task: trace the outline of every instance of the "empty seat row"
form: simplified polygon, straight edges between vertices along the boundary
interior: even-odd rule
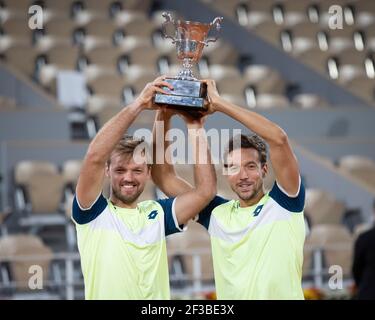
[[[298,23],[306,21],[316,24],[327,25],[330,18],[337,8],[331,6],[338,6],[342,9],[343,21],[348,26],[354,25],[361,26],[365,26],[375,21],[375,6],[373,2],[369,0],[356,1],[346,0],[335,1],[307,0],[294,1],[294,0],[277,1],[271,0],[262,1],[248,0],[236,0],[232,1],[220,0],[208,0],[215,8],[236,20],[243,26],[253,27],[263,22],[272,22],[279,25],[288,26],[292,26]]]
[[[34,1],[36,0],[2,0],[1,10],[12,16],[27,16],[29,7],[33,5],[38,5],[50,14],[73,18],[83,14],[97,16],[114,18],[116,15],[120,15],[129,10],[137,10],[145,12],[148,12],[152,3],[150,0],[143,0],[139,1],[133,0],[68,0],[61,1],[49,0]]]
[[[363,184],[367,185],[372,188],[375,188],[375,161],[368,157],[357,155],[348,155],[339,159],[338,163],[338,167],[342,170],[356,178],[360,180]]]

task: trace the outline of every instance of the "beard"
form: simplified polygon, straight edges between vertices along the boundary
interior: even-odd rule
[[[249,201],[255,199],[263,190],[263,186],[261,182],[260,184],[255,186],[252,190],[247,191],[243,191],[239,190],[240,189],[236,187],[232,187],[232,189],[241,200],[245,201]]]
[[[143,187],[142,189],[138,189],[132,194],[127,195],[123,194],[119,188],[112,186],[112,192],[114,197],[119,200],[125,204],[131,204],[135,202],[143,192]]]

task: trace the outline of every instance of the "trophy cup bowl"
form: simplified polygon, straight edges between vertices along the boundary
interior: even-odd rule
[[[156,93],[154,103],[188,111],[200,111],[205,110],[204,101],[206,94],[206,88],[205,84],[201,82],[193,75],[192,68],[200,59],[204,48],[210,42],[215,42],[219,37],[208,39],[208,33],[212,27],[215,27],[218,34],[221,27],[222,17],[217,17],[210,23],[203,23],[190,21],[174,20],[169,12],[161,15],[167,20],[163,23],[162,28],[164,37],[171,39],[176,46],[177,56],[178,60],[182,61],[182,69],[177,76],[169,78],[165,80],[173,86],[174,90],[170,90],[166,87],[162,88],[169,94]],[[175,29],[175,33],[174,37],[167,35],[166,29],[168,24],[172,24]]]

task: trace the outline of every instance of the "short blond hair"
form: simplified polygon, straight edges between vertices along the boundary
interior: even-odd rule
[[[146,141],[142,138],[138,138],[131,135],[125,135],[118,143],[113,150],[110,157],[107,161],[107,165],[109,166],[111,161],[111,158],[114,153],[119,154],[125,156],[134,156],[136,151],[140,151],[144,154],[146,159],[146,163],[150,166],[151,164],[151,160],[149,146]]]

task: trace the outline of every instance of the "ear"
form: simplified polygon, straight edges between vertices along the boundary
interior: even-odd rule
[[[108,179],[109,177],[110,165],[108,165],[108,162],[105,167],[105,175]]]
[[[262,178],[265,178],[266,174],[267,176],[268,170],[268,165],[266,162],[262,167]]]
[[[149,180],[151,178],[152,166],[151,165],[147,165],[147,176]]]

